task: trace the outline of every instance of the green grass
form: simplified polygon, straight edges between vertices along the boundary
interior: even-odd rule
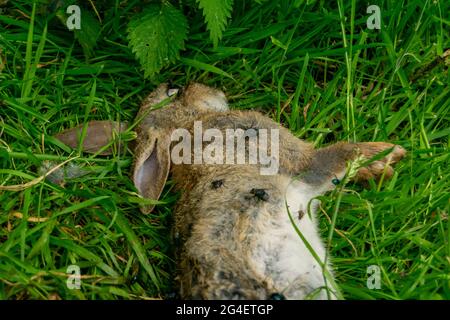
[[[44,160],[60,161],[79,155],[73,162],[92,169],[93,173],[69,181],[63,186],[41,181],[23,190],[0,192],[0,299],[117,299],[154,298],[170,290],[173,265],[169,232],[171,211],[177,198],[169,181],[157,209],[148,217],[138,211],[139,198],[129,176],[131,153],[118,154],[109,158],[73,153],[52,138],[53,134],[93,119],[132,120],[142,99],[161,82],[170,81],[180,86],[194,80],[218,87],[226,91],[233,109],[256,109],[288,127],[294,135],[312,142],[318,147],[340,140],[359,141],[387,141],[400,144],[408,150],[408,156],[397,166],[395,178],[382,184],[371,182],[367,188],[350,184],[323,197],[319,213],[323,235],[329,244],[338,284],[346,299],[450,299],[450,224],[448,217],[450,202],[450,92],[449,57],[441,58],[450,45],[449,1],[376,1],[382,11],[382,30],[368,30],[366,26],[366,1],[317,1],[294,8],[288,0],[262,2],[261,6],[252,1],[235,1],[232,18],[219,45],[214,48],[200,14],[182,6],[189,22],[189,37],[180,60],[150,79],[145,79],[128,45],[125,29],[139,1],[111,1],[111,7],[100,11],[101,34],[91,57],[87,58],[71,32],[45,12],[51,5],[37,4],[35,14],[28,2],[10,0],[0,16],[0,186],[24,184],[38,177],[37,170]],[[80,265],[83,276],[81,290],[68,290],[66,270],[70,264]],[[371,264],[381,267],[381,290],[370,290],[366,287],[367,269]]]

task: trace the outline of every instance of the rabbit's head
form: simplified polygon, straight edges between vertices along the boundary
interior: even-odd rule
[[[218,112],[224,112],[229,110],[225,94],[220,90],[198,83],[192,83],[183,88],[172,88],[165,83],[158,86],[143,102],[134,123],[130,125],[124,122],[104,121],[91,121],[86,126],[82,125],[62,132],[55,137],[72,148],[80,147],[86,152],[106,155],[110,154],[121,146],[119,134],[136,126],[137,137],[134,143],[134,154],[133,181],[140,195],[146,198],[157,200],[162,192],[170,170],[170,159],[171,133],[174,129],[189,127],[194,120],[203,115]],[[154,204],[141,207],[141,212],[148,213],[152,211]],[[80,141],[85,131],[84,138]]]
[[[192,83],[183,88],[172,88],[165,83],[158,86],[148,97],[144,99],[137,117],[140,128],[145,128],[150,126],[159,127],[177,127],[190,120],[193,115],[195,116],[202,113],[213,112],[223,112],[229,110],[227,100],[225,94],[220,90],[209,87],[199,83]]]
[[[194,120],[205,114],[228,111],[227,99],[222,91],[197,83],[193,83],[180,90],[171,88],[166,84],[160,85],[144,102],[138,114],[138,118],[143,117],[142,122],[138,125],[135,152],[135,159],[133,173],[133,181],[140,194],[146,198],[155,199],[159,198],[169,174],[171,163],[170,159],[171,135],[174,129],[183,128],[189,128]],[[141,207],[142,213],[148,213],[153,210],[154,204]],[[156,110],[151,109],[168,99],[173,99],[168,104]]]
[[[192,83],[186,87],[182,93],[181,99],[183,105],[189,108],[196,108],[201,111],[205,112],[209,112],[213,111],[220,112],[229,111],[228,104],[225,94],[220,90],[198,83]]]

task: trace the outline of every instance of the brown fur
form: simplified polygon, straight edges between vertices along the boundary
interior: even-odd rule
[[[294,137],[290,131],[258,112],[252,111],[234,111],[214,110],[225,98],[222,92],[199,84],[190,84],[179,98],[171,99],[167,96],[168,85],[162,84],[145,100],[137,116],[137,138],[135,150],[135,163],[133,169],[133,179],[138,190],[145,197],[158,199],[170,170],[171,176],[181,196],[175,209],[173,235],[177,243],[177,281],[181,298],[222,299],[242,298],[249,299],[264,299],[278,290],[269,276],[262,276],[252,258],[252,253],[262,232],[268,228],[267,223],[278,223],[270,219],[284,208],[284,193],[286,182],[290,177],[301,175],[308,184],[320,186],[345,170],[346,161],[353,159],[359,155],[369,158],[386,149],[394,148],[390,155],[359,170],[355,179],[360,181],[385,175],[387,179],[394,173],[391,165],[401,159],[406,152],[403,148],[382,142],[347,143],[341,142],[315,151],[311,144]],[[203,129],[216,128],[223,132],[227,129],[280,129],[279,174],[271,176],[259,175],[259,165],[240,165],[170,164],[169,153],[171,145],[169,137],[173,129],[184,128],[193,133],[193,121],[202,121]],[[165,100],[169,103],[161,109],[151,109]],[[153,205],[141,208],[144,213],[151,212]]]

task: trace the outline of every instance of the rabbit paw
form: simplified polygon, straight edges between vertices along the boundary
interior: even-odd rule
[[[354,180],[361,181],[366,181],[372,178],[378,179],[384,175],[384,179],[389,179],[394,173],[393,165],[402,159],[406,155],[406,150],[401,146],[383,142],[363,142],[356,145],[360,155],[364,156],[365,159],[369,159],[386,150],[393,148],[392,151],[383,158],[375,161],[371,163],[367,166],[359,169],[357,174]]]

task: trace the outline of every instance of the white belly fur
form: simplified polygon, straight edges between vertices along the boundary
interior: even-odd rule
[[[255,266],[262,275],[271,280],[273,286],[288,299],[303,299],[311,297],[317,299],[328,299],[327,290],[321,288],[326,286],[322,268],[310,252],[296,231],[289,218],[285,205],[277,216],[272,216],[272,221],[267,221],[264,234],[254,254]],[[286,183],[286,200],[290,213],[298,228],[323,263],[326,250],[320,237],[314,215],[319,200],[313,200],[311,207],[311,217],[308,213],[308,202],[321,192],[317,188],[313,189],[308,185],[299,181],[291,180]],[[299,221],[299,209],[305,213]],[[327,262],[327,269],[331,275],[331,270]],[[330,298],[336,298],[332,294]]]

